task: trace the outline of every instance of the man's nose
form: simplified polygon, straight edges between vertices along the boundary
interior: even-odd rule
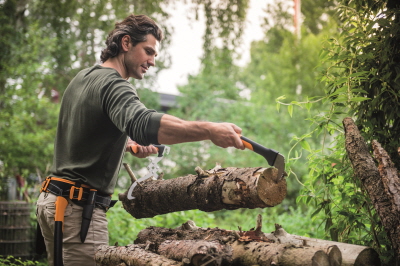
[[[155,57],[151,57],[148,61],[149,62],[147,62],[149,66],[155,66]]]

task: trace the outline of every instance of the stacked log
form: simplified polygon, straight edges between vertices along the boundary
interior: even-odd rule
[[[266,234],[267,238],[278,243],[287,244],[291,244],[299,246],[306,246],[320,249],[327,253],[330,261],[330,265],[335,265],[350,266],[355,265],[372,266],[376,266],[381,264],[378,253],[372,248],[366,246],[356,245],[332,241],[310,238],[287,233],[280,225],[276,225],[276,230],[270,234]]]
[[[112,265],[119,266],[136,265],[173,266],[182,266],[184,263],[172,260],[160,255],[147,251],[138,245],[128,245],[123,247],[102,245],[98,249],[95,256],[95,260],[102,265]]]
[[[96,255],[96,262],[101,265],[118,265],[122,266],[129,265],[157,265],[158,259],[149,264],[137,262],[139,257],[146,259],[150,258],[139,253],[132,253],[133,247],[140,247],[147,252],[152,252],[157,255],[183,264],[166,264],[172,262],[165,262],[165,265],[205,265],[268,266],[276,265],[285,266],[328,266],[351,265],[361,266],[380,265],[378,255],[371,248],[317,239],[306,238],[288,234],[277,224],[276,230],[270,234],[266,234],[261,231],[261,218],[259,217],[256,229],[248,231],[225,230],[218,228],[202,228],[195,226],[194,222],[190,221],[178,228],[173,229],[158,227],[150,227],[143,230],[139,233],[133,245],[129,245],[125,247],[115,247],[101,246]],[[108,264],[110,255],[104,260],[104,254],[110,254],[114,252],[114,261],[118,263],[125,260],[124,264]],[[127,260],[121,258],[134,257]],[[115,252],[118,248],[118,256]],[[122,250],[127,249],[125,254]]]

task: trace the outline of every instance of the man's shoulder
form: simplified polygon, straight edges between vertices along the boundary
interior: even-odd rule
[[[104,67],[100,65],[97,65],[81,70],[80,73],[85,76],[89,75],[93,75],[106,76],[117,78],[122,78],[116,70],[112,68]]]

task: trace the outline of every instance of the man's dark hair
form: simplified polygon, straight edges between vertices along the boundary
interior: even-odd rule
[[[123,36],[128,35],[130,36],[133,47],[140,42],[144,42],[147,41],[147,35],[152,34],[160,43],[163,38],[163,33],[159,26],[156,23],[156,22],[147,16],[143,15],[130,15],[121,22],[116,22],[114,30],[110,32],[105,43],[107,47],[103,50],[102,50],[100,59],[103,62],[118,55],[121,50],[121,41]]]

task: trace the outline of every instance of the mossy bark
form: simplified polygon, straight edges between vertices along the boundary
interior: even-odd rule
[[[372,141],[372,145],[374,150],[374,155],[379,164],[377,167],[364,139],[361,135],[357,127],[351,118],[345,118],[343,121],[346,139],[346,149],[354,170],[355,174],[361,181],[363,186],[367,192],[381,220],[387,234],[392,243],[397,265],[400,265],[400,183],[398,175],[398,171],[395,167],[386,151],[381,146],[376,140]]]

